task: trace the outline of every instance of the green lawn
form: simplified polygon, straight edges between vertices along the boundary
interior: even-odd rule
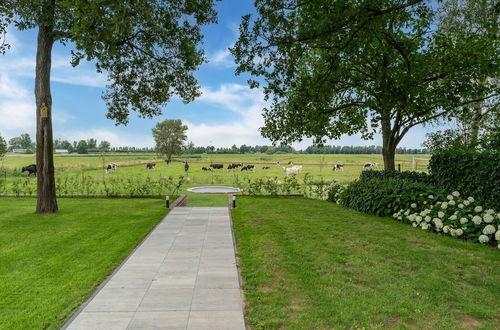
[[[60,212],[53,215],[34,215],[35,200],[31,198],[22,199],[0,198],[0,329],[54,329],[60,327],[78,306],[89,297],[99,283],[116,267],[165,215],[166,211],[163,200],[137,199],[59,199]]]
[[[239,197],[237,208],[232,212],[243,280],[246,303],[246,319],[251,328],[321,329],[340,328],[474,328],[497,329],[500,322],[500,250],[422,231],[390,219],[366,215],[327,202],[297,198]]]

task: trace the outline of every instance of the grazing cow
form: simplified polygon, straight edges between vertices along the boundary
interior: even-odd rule
[[[300,171],[299,169],[294,167],[290,168],[283,167],[283,169],[288,177],[288,175],[298,175]]]
[[[165,159],[166,164],[169,165],[171,163],[171,159]]]
[[[224,168],[223,164],[210,164],[210,167],[214,169],[222,169]]]
[[[261,170],[267,170],[271,168],[269,166],[265,166],[261,168],[263,169]]]
[[[335,164],[333,168],[333,171],[342,170],[343,172],[344,168],[344,165],[342,164]]]
[[[147,162],[146,167],[148,170],[153,170],[155,169],[155,165],[157,164],[154,163],[148,163]]]
[[[106,172],[110,171],[111,170],[113,171],[117,169],[117,167],[116,163],[111,163],[107,165]]]
[[[186,171],[187,173],[189,169],[189,165],[187,161],[185,161],[184,166],[185,173]]]
[[[32,164],[24,167],[22,167],[22,173],[27,172],[29,177],[32,173],[33,174],[36,176],[37,169],[36,171],[36,164]]]
[[[292,165],[293,167],[293,163],[294,162],[290,161],[289,160],[288,165]]]
[[[229,164],[227,168],[228,170],[233,169],[235,169],[244,165],[241,163],[234,164],[233,162],[233,164]]]
[[[256,167],[253,165],[245,165],[247,166],[243,166],[241,169],[241,171],[247,171],[252,170]]]
[[[202,167],[202,170],[205,171],[212,171],[212,168],[208,167],[208,168],[206,167]]]
[[[366,168],[373,168],[378,166],[378,164],[376,163],[369,162],[365,163],[363,167]]]

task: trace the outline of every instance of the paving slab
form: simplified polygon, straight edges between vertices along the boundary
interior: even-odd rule
[[[242,294],[237,271],[233,239],[228,207],[178,207],[171,211],[146,239],[81,309],[78,314],[63,328],[85,330],[98,329],[245,329],[243,314]]]

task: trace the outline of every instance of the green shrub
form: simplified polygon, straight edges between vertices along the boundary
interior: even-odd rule
[[[400,179],[375,179],[364,181],[355,181],[339,192],[337,202],[345,206],[362,212],[379,216],[386,216],[393,215],[394,213],[406,208],[413,203],[424,203],[429,195],[441,196],[442,192],[437,188],[421,183]]]
[[[496,209],[500,209],[500,152],[443,152],[432,155],[429,165],[430,174],[438,187],[448,191],[458,191],[463,195],[468,196],[472,196],[486,207],[490,207]]]
[[[364,181],[374,179],[400,179],[407,180],[413,182],[417,182],[426,184],[433,185],[433,181],[431,176],[426,173],[422,172],[410,171],[402,171],[402,172],[391,170],[373,170],[365,170],[361,172],[360,177],[360,181]]]

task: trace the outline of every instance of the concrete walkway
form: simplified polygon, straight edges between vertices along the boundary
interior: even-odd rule
[[[245,329],[242,306],[242,298],[235,261],[234,249],[228,209],[223,207],[178,207],[171,211],[144,242],[69,324],[67,329],[235,329]]]

